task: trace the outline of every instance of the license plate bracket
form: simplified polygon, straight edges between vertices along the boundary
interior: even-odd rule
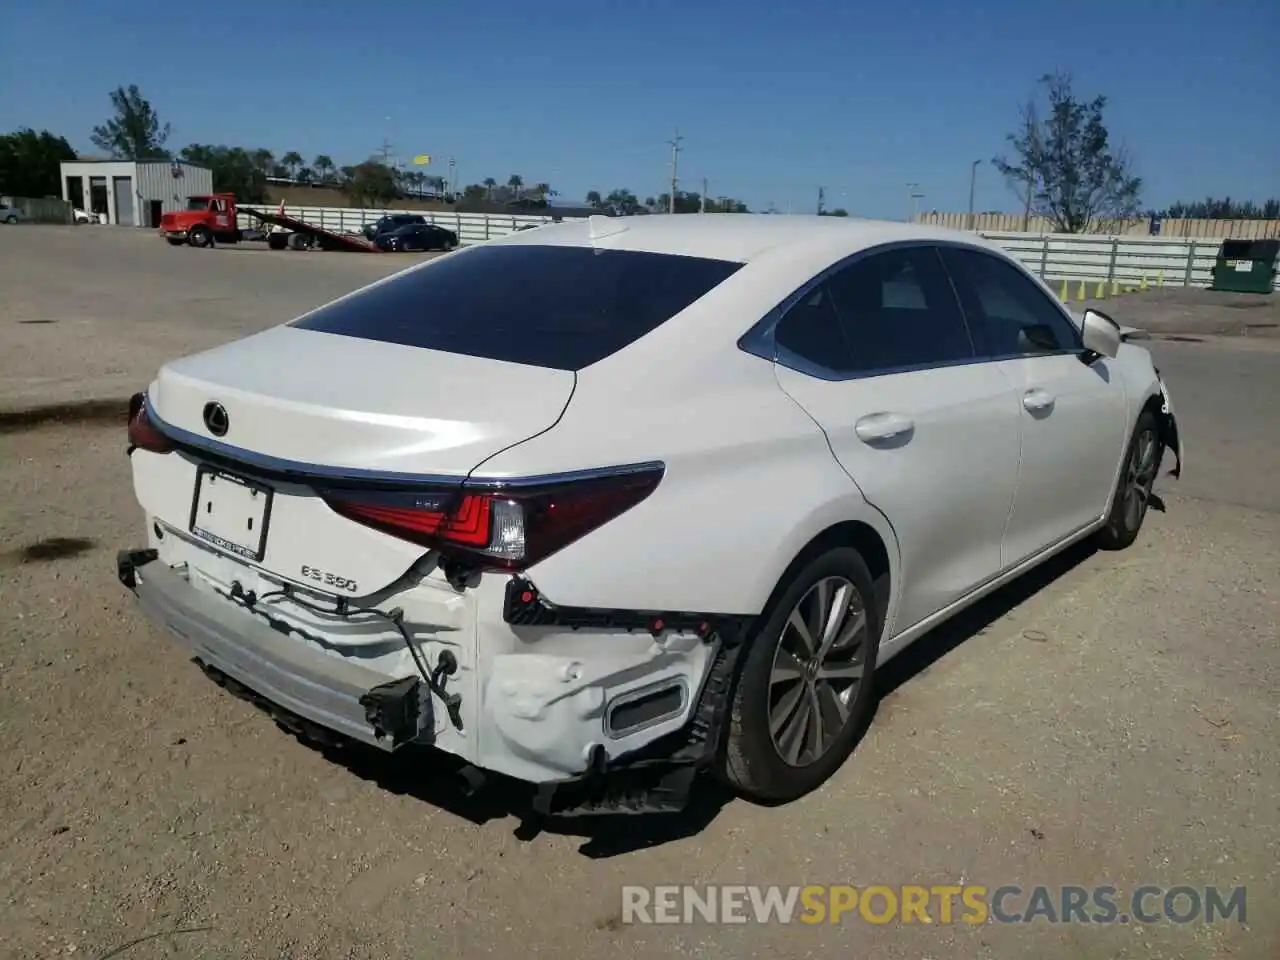
[[[218,469],[203,465],[198,468],[195,482],[189,527],[193,535],[225,551],[252,562],[260,562],[265,554],[274,490],[265,484]]]

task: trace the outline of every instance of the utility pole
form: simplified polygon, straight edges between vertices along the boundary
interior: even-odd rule
[[[974,230],[975,222],[975,202],[976,172],[982,160],[973,160],[971,166],[967,227],[970,231]]]
[[[917,205],[917,201],[923,198],[924,194],[918,191],[919,184],[914,182],[910,182],[906,184],[908,191],[909,213],[907,222],[913,222],[918,209]]]
[[[380,150],[382,157],[382,162],[384,166],[390,166],[390,161],[392,145],[388,138],[384,136]],[[392,118],[386,115],[384,122],[389,130]]]
[[[700,197],[700,204],[699,213],[706,213],[706,208],[708,184],[706,176],[702,178],[702,189]]]
[[[822,216],[824,212],[824,188],[819,185],[817,195],[817,209],[816,211],[818,216]]]
[[[681,150],[680,143],[683,138],[679,133],[677,127],[673,139],[667,141],[672,147],[671,170],[671,182],[669,200],[669,213],[675,214],[676,193],[678,180],[678,155]]]

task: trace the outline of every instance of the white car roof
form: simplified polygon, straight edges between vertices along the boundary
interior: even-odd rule
[[[546,245],[594,246],[601,249],[641,251],[703,257],[748,263],[776,249],[803,247],[810,254],[830,253],[832,261],[864,248],[895,241],[935,239],[955,241],[999,249],[978,234],[925,225],[857,218],[758,214],[661,214],[624,217],[593,216],[584,220],[547,224],[536,229],[512,233],[490,242]]]

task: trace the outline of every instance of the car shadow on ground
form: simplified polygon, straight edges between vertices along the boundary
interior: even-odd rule
[[[579,853],[593,859],[614,857],[695,836],[708,826],[735,795],[717,780],[706,776],[696,785],[687,807],[681,813],[563,817],[542,817],[533,810],[533,787],[495,775],[476,791],[468,788],[459,773],[463,765],[455,758],[427,748],[411,748],[389,755],[358,745],[319,745],[298,733],[298,739],[356,775],[394,794],[410,796],[478,825],[497,819],[517,819],[516,838],[530,841],[543,832],[583,838]],[[948,653],[1090,558],[1097,550],[1088,540],[1069,548],[960,613],[915,642],[876,673],[877,702],[857,738],[860,742],[875,716],[898,689],[933,666]],[[1161,511],[1163,503],[1153,497],[1152,507]]]

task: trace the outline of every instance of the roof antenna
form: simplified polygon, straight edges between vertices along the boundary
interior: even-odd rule
[[[600,215],[592,215],[587,218],[589,230],[589,239],[593,242],[600,239],[627,231],[628,226],[617,219]]]

